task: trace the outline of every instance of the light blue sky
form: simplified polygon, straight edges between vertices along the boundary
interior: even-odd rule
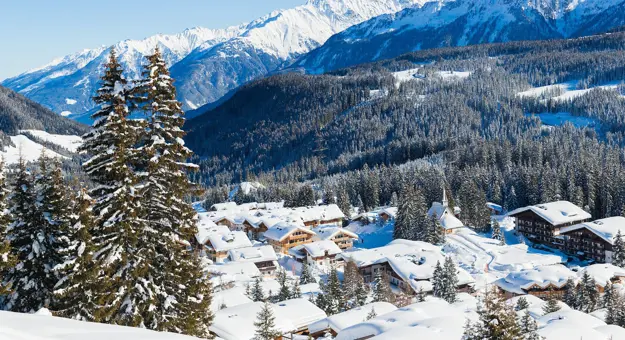
[[[124,39],[140,39],[158,33],[177,33],[187,28],[198,26],[213,28],[221,28],[255,19],[276,9],[289,8],[305,3],[305,0],[100,0],[0,0],[0,80],[10,77],[47,63],[56,58],[87,48],[109,45]]]

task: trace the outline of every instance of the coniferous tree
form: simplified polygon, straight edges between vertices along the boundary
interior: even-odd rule
[[[578,309],[578,305],[576,290],[576,285],[573,279],[572,278],[568,278],[564,288],[564,294],[562,300],[563,302],[573,309]]]
[[[605,285],[604,294],[602,298],[602,302],[603,306],[606,310],[605,319],[606,324],[615,324],[618,319],[618,311],[616,307],[618,304],[617,300],[618,298],[618,294],[615,290],[612,284],[609,282]]]
[[[276,297],[276,301],[284,301],[290,299],[292,294],[288,284],[287,275],[285,270],[281,268],[281,269],[278,270],[277,276],[277,280],[280,286],[278,294]]]
[[[184,243],[193,238],[197,231],[197,214],[187,199],[198,192],[198,187],[188,179],[188,174],[198,169],[197,165],[188,162],[193,152],[184,145],[184,113],[180,104],[176,99],[176,91],[166,63],[157,47],[152,55],[148,56],[142,77],[132,95],[147,116],[147,128],[138,130],[138,141],[141,152],[136,154],[135,161],[137,179],[140,184],[140,198],[145,220],[149,230],[155,230],[151,235],[155,258],[151,267],[153,282],[158,292],[156,302],[160,313],[155,315],[148,328],[182,333],[199,336],[207,336],[212,315],[203,311],[210,305],[211,291],[208,281],[203,279],[200,264],[197,257],[191,255]],[[192,315],[202,315],[201,319]]]
[[[529,308],[529,304],[527,300],[524,296],[521,296],[517,301],[515,308],[516,311],[520,311]]]
[[[11,218],[7,204],[7,197],[9,193],[5,176],[3,160],[0,157],[0,296],[4,296],[9,294],[11,290],[11,284],[7,281],[10,270],[16,265],[16,259],[11,250],[11,245],[8,238],[7,229],[11,222]]]
[[[74,200],[73,206],[74,214],[72,218],[68,245],[60,250],[60,255],[65,260],[54,268],[59,279],[54,288],[54,310],[56,315],[79,320],[94,321],[93,311],[97,310],[97,303],[93,298],[93,291],[98,284],[95,280],[97,273],[97,268],[92,265],[93,253],[92,239],[89,230],[93,227],[94,219],[91,208],[93,201],[85,188],[81,188]]]
[[[259,275],[255,280],[253,285],[251,289],[251,295],[249,296],[251,300],[255,301],[265,301],[266,299],[262,286],[262,279]]]
[[[547,303],[543,306],[543,313],[544,315],[555,312],[560,310],[561,308],[558,304],[558,302],[554,295],[555,294],[550,294],[548,297]]]
[[[102,77],[102,83],[94,100],[99,106],[99,110],[93,114],[94,123],[91,131],[83,136],[82,150],[91,157],[83,163],[83,168],[95,185],[89,194],[95,201],[93,212],[96,219],[91,233],[94,244],[94,261],[99,269],[97,280],[100,285],[94,296],[100,308],[93,313],[95,321],[131,326],[143,325],[149,328],[154,328],[156,299],[159,295],[153,281],[144,279],[151,272],[152,260],[157,257],[153,250],[154,236],[145,223],[143,209],[139,198],[140,187],[134,172],[133,164],[137,161],[137,152],[135,148],[142,126],[128,119],[129,112],[127,94],[127,82],[122,76],[122,68],[118,61],[114,50],[112,49]]]
[[[302,294],[300,284],[298,280],[294,280],[294,282],[293,286],[290,291],[291,293],[290,299],[302,298]]]
[[[416,296],[417,302],[424,302],[425,300],[426,295],[422,287],[421,286],[417,292]]]
[[[439,220],[436,216],[432,215],[427,220],[426,228],[423,232],[423,238],[419,240],[426,242],[436,245],[443,245],[445,242],[445,232]]]
[[[341,283],[339,279],[337,270],[333,267],[329,273],[327,281],[325,285],[323,285],[324,290],[322,290],[325,296],[325,309],[327,315],[333,315],[344,311],[345,307],[345,295]]]
[[[521,328],[517,322],[516,315],[512,307],[507,304],[505,298],[494,289],[487,291],[481,303],[478,307],[479,322],[474,325],[468,324],[465,328],[465,340],[501,339],[510,340],[524,340]]]
[[[373,284],[373,302],[393,302],[393,293],[391,289],[389,281],[387,277],[379,271],[376,274]]]
[[[368,297],[368,294],[366,286],[364,282],[365,281],[361,281],[358,286],[355,292],[355,297],[354,301],[356,306],[362,306],[367,303],[366,302]]]
[[[456,302],[458,279],[456,268],[454,263],[451,257],[446,257],[445,262],[443,268],[443,278],[444,282],[443,289],[443,297],[448,303],[452,303]]]
[[[312,275],[309,265],[307,261],[303,261],[302,266],[302,271],[300,277],[300,284],[303,284],[316,283],[316,281]]]
[[[33,312],[50,305],[53,287],[56,283],[56,278],[50,266],[50,258],[56,257],[50,253],[54,250],[43,220],[44,215],[40,214],[38,196],[35,190],[34,178],[26,166],[24,159],[20,156],[12,187],[12,192],[9,198],[9,209],[12,217],[12,221],[7,236],[11,243],[12,253],[17,261],[16,265],[8,274],[7,282],[12,282],[11,293],[8,297],[5,306],[8,310],[18,312]]]
[[[444,298],[445,290],[446,292],[445,272],[439,261],[437,261],[433,274],[432,283],[433,289],[432,293],[435,297]]]
[[[346,217],[350,218],[352,211],[349,196],[347,192],[344,187],[341,187],[338,192],[337,196],[337,200],[336,204]]]
[[[619,267],[624,268],[625,268],[625,244],[623,241],[622,236],[620,231],[619,229],[615,238],[613,248],[613,253],[612,264]]]
[[[372,306],[371,310],[370,311],[367,315],[365,320],[370,320],[378,316],[377,315],[377,314],[374,307]]]
[[[471,179],[467,179],[462,184],[458,193],[462,210],[462,214],[465,225],[473,227],[477,232],[488,232],[490,228],[490,213],[486,205],[486,198],[484,192],[480,191],[475,182]]]
[[[491,220],[491,228],[492,234],[491,238],[500,241],[500,245],[505,245],[505,238],[502,232],[498,222],[494,220]]]
[[[405,185],[403,189],[398,209],[397,217],[395,223],[393,237],[395,239],[422,240],[426,237],[425,232],[427,228],[427,223],[425,201],[420,191],[419,191],[411,185]]]
[[[530,315],[529,311],[525,311],[525,312],[521,318],[520,323],[520,328],[525,340],[540,340],[541,338],[537,332],[538,326],[536,321]]]
[[[344,293],[347,300],[354,302],[356,296],[356,292],[363,282],[363,279],[355,262],[351,261],[347,261],[344,267],[343,282]]]
[[[265,301],[262,308],[257,315],[257,318],[253,325],[256,327],[255,338],[253,339],[260,340],[273,340],[280,336],[280,332],[276,329],[275,322],[275,317],[271,305],[266,301]]]
[[[576,309],[577,309],[586,313],[589,313],[595,310],[599,301],[599,294],[597,289],[595,280],[585,271],[579,283],[576,288],[576,300],[577,304]]]

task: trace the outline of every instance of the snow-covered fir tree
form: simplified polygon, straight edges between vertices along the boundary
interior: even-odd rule
[[[529,304],[526,298],[527,297],[521,296],[517,301],[515,308],[516,311],[521,311],[526,309],[529,308]]]
[[[564,295],[563,293],[562,301],[570,307],[577,310],[578,306],[576,291],[576,286],[575,282],[572,278],[568,278],[564,287]]]
[[[343,288],[338,276],[338,272],[335,267],[331,268],[331,269],[326,282],[322,287],[322,291],[324,296],[324,311],[329,315],[333,315],[341,312],[345,310],[345,306],[346,302],[345,295]]]
[[[17,312],[34,312],[43,307],[50,306],[53,288],[56,283],[56,277],[52,269],[55,265],[49,261],[58,257],[50,253],[54,251],[46,224],[39,209],[40,198],[35,188],[34,179],[23,158],[20,156],[12,187],[12,192],[9,198],[9,208],[12,218],[12,222],[8,230],[8,238],[11,243],[11,252],[15,256],[17,264],[8,274],[7,281],[12,284],[12,290],[6,301],[6,309]]]
[[[135,156],[135,173],[140,184],[140,199],[144,216],[151,234],[155,257],[151,269],[152,282],[159,293],[156,299],[157,313],[149,328],[165,331],[180,332],[191,335],[206,336],[212,316],[203,312],[210,303],[210,285],[203,277],[199,260],[190,254],[186,244],[197,232],[197,214],[187,199],[198,191],[197,186],[189,180],[188,173],[198,169],[197,165],[188,162],[193,152],[184,145],[185,132],[182,128],[185,120],[181,105],[176,99],[176,91],[166,63],[157,47],[152,55],[148,56],[142,77],[132,95],[147,116],[147,127],[139,130],[138,140],[140,153]],[[202,315],[202,318],[192,317],[192,315]]]
[[[443,298],[445,293],[445,273],[443,268],[439,261],[436,262],[435,268],[433,272],[432,283],[433,288],[432,293],[435,297]]]
[[[59,279],[54,288],[54,300],[53,309],[56,315],[74,319],[89,321],[94,321],[93,311],[97,309],[96,302],[93,298],[93,291],[99,283],[95,280],[97,273],[97,268],[92,265],[93,253],[93,248],[91,236],[89,230],[93,227],[94,219],[92,212],[92,199],[88,194],[86,188],[81,188],[73,201],[73,213],[71,220],[70,235],[68,245],[64,248],[59,249],[63,262],[57,265],[54,269]]]
[[[523,315],[519,321],[520,328],[525,340],[540,340],[541,338],[537,332],[538,326],[536,321],[530,315],[529,311],[524,311]]]
[[[373,292],[372,290],[373,298],[373,302],[394,302],[394,295],[390,286],[390,283],[387,275],[382,273],[378,271],[375,276],[373,283]]]
[[[355,292],[355,296],[354,303],[355,306],[361,306],[365,305],[368,297],[368,294],[367,287],[364,282],[360,282]]]
[[[605,322],[608,324],[613,324],[617,323],[619,310],[617,309],[618,303],[618,297],[619,299],[618,293],[610,282],[608,282],[605,287],[604,292],[602,299],[602,306],[606,309],[605,318]]]
[[[140,187],[133,171],[138,152],[135,148],[140,131],[145,128],[128,119],[129,111],[127,103],[127,82],[122,76],[122,68],[118,61],[114,50],[112,49],[102,77],[102,83],[94,100],[100,109],[93,114],[94,123],[91,131],[84,135],[81,149],[91,157],[83,163],[83,169],[95,184],[89,195],[94,198],[93,212],[96,219],[91,232],[94,245],[94,261],[99,269],[97,280],[100,284],[94,296],[100,307],[93,313],[95,321],[131,326],[143,326],[156,329],[155,310],[158,303],[156,299],[160,295],[150,276],[152,262],[156,257],[153,246],[155,231],[148,229],[139,197]]]
[[[366,320],[370,320],[378,316],[377,315],[377,314],[374,307],[372,306],[371,310],[370,311],[367,315],[365,319]]]
[[[576,309],[588,313],[592,312],[597,309],[599,301],[599,293],[597,289],[595,280],[585,271],[582,277],[575,290],[576,294]]]
[[[424,240],[426,236],[424,231],[427,229],[428,222],[426,216],[426,209],[425,200],[421,192],[412,185],[407,184],[403,187],[401,196],[394,228],[393,239]]]
[[[561,308],[558,303],[558,301],[555,297],[555,295],[551,292],[552,293],[548,295],[547,302],[543,307],[543,313],[544,315],[555,312],[561,309]]]
[[[300,284],[298,280],[294,280],[294,282],[293,286],[290,291],[291,293],[290,299],[302,298],[302,294]]]
[[[345,296],[349,304],[354,304],[356,299],[357,291],[364,281],[355,262],[351,261],[347,261],[344,267],[343,273],[343,287]]]
[[[498,222],[494,220],[491,220],[491,228],[492,234],[491,238],[500,241],[500,245],[505,245],[505,238],[502,232]]]
[[[11,286],[10,282],[7,282],[9,271],[15,266],[16,262],[15,256],[11,253],[11,245],[7,237],[7,230],[11,222],[11,218],[6,201],[9,193],[8,184],[6,180],[4,169],[4,161],[0,157],[0,296],[7,295],[10,291]],[[2,307],[0,304],[0,310]]]
[[[345,188],[341,187],[338,192],[337,195],[337,201],[336,203],[340,210],[342,211],[345,216],[350,217],[352,212],[352,208],[350,202],[349,196]]]
[[[416,294],[416,298],[417,302],[424,302],[426,297],[426,294],[422,287],[420,287]]]
[[[257,319],[254,323],[256,330],[254,340],[274,340],[282,334],[276,329],[275,318],[272,307],[269,302],[265,301],[262,308],[257,315]]]
[[[507,304],[503,295],[499,294],[495,288],[487,291],[478,307],[479,321],[475,324],[468,323],[465,327],[464,340],[502,339],[511,340],[524,340],[524,336],[521,331],[521,328],[517,322],[517,316],[512,307]]]
[[[303,284],[316,283],[316,281],[311,272],[310,267],[307,261],[303,261],[302,265],[302,269],[300,277],[300,284]]]
[[[472,178],[467,178],[460,187],[458,193],[460,204],[462,208],[463,220],[465,224],[472,227],[479,232],[488,232],[490,228],[490,213],[486,205],[487,201],[484,192],[480,190],[475,182]]]
[[[250,296],[248,296],[251,300],[256,302],[259,301],[265,301],[266,297],[263,290],[262,283],[262,278],[259,276],[255,278],[254,283],[250,290]]]
[[[443,277],[444,283],[443,287],[442,298],[448,302],[448,303],[452,303],[456,302],[457,289],[458,281],[457,271],[454,263],[452,259],[448,256],[445,260],[443,267]]]
[[[427,217],[426,228],[423,232],[423,238],[420,240],[426,242],[436,245],[443,245],[445,242],[445,232],[439,220],[436,216],[432,215],[433,216]]]
[[[291,290],[289,286],[288,279],[286,271],[282,268],[280,269],[279,269],[277,274],[276,277],[280,287],[277,295],[275,299],[277,301],[284,301],[290,299],[292,294]]]
[[[620,231],[619,229],[615,238],[613,248],[613,255],[612,264],[619,267],[624,268],[625,268],[625,244],[622,238],[622,236]]]

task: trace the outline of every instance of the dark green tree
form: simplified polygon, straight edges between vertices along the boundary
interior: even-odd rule
[[[257,320],[253,323],[256,328],[255,336],[254,340],[274,340],[282,334],[276,329],[275,318],[272,307],[266,300],[261,309],[257,315]]]

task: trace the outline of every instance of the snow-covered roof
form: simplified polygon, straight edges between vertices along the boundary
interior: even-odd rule
[[[605,326],[606,323],[588,314],[572,309],[562,309],[558,311],[544,315],[537,320],[538,324],[541,328],[538,330],[538,334],[547,338],[547,340],[556,339],[607,339],[604,334],[594,328]]]
[[[374,302],[362,306],[353,308],[341,313],[333,315],[312,324],[308,328],[310,333],[317,333],[325,330],[330,329],[337,333],[348,327],[352,326],[361,322],[366,319],[366,318],[373,308],[378,316],[388,313],[397,309],[397,307],[387,302]]]
[[[612,245],[619,230],[625,237],[625,217],[619,216],[615,216],[588,222],[586,222],[563,228],[560,230],[560,234],[564,234],[573,231],[585,228],[600,237]]]
[[[241,231],[230,231],[226,233],[211,233],[207,235],[207,243],[210,242],[210,246],[216,251],[221,252],[228,251],[234,249],[240,248],[251,247],[252,245],[250,241],[245,232]],[[205,246],[209,247],[208,244]]]
[[[222,203],[217,203],[212,205],[210,209],[210,210],[215,211],[222,211],[236,209],[237,205],[236,202],[226,202]]]
[[[244,282],[249,281],[253,278],[261,275],[260,271],[256,265],[252,262],[227,262],[229,263],[208,265],[204,268],[212,275],[211,281],[216,284],[231,282]]]
[[[328,240],[333,238],[340,234],[344,234],[353,239],[358,239],[358,235],[344,228],[333,225],[323,225],[312,229],[316,234],[314,239],[323,240]]]
[[[519,294],[525,294],[525,290],[529,289],[536,286],[542,289],[546,289],[551,285],[560,288],[564,286],[569,278],[577,279],[577,274],[564,266],[559,264],[557,265],[541,266],[531,269],[527,269],[510,273],[505,277],[495,281],[495,284],[504,290]]]
[[[503,210],[502,206],[492,202],[487,202],[486,204],[488,208],[498,212],[502,212]]]
[[[323,241],[318,241],[305,244],[294,247],[289,249],[289,253],[297,257],[301,256],[303,252],[308,253],[313,258],[320,257],[336,255],[342,253],[342,251],[335,242],[328,240]]]
[[[253,302],[246,294],[245,288],[239,286],[233,288],[216,292],[213,293],[211,304],[211,309],[214,313],[221,309],[222,305],[226,305],[226,308],[232,307]]]
[[[580,278],[584,273],[588,273],[595,281],[597,285],[604,286],[613,278],[618,277],[625,277],[625,269],[615,266],[611,264],[594,264],[584,268],[578,272]]]
[[[257,246],[234,249],[229,251],[229,257],[231,261],[238,262],[253,262],[276,261],[277,257],[275,251],[272,246],[268,245],[263,245],[261,246]]]
[[[625,339],[625,328],[615,325],[607,325],[603,326],[600,326],[593,328],[597,331],[601,333],[605,334],[606,339]]]
[[[440,251],[422,251],[421,253],[400,256],[388,257],[387,261],[395,273],[411,285],[412,289],[417,292],[421,289],[426,292],[432,291],[433,287],[430,281],[433,277],[434,270],[437,262],[443,265],[445,258]],[[462,285],[474,282],[474,280],[470,274],[463,269],[456,265],[458,285]]]
[[[199,244],[205,244],[208,240],[209,235],[216,234],[225,234],[230,232],[227,226],[220,225],[216,225],[210,218],[207,213],[201,213],[197,215],[199,216],[197,224],[198,231],[196,235],[195,234],[196,239]]]
[[[477,314],[473,311],[466,311],[451,305],[443,300],[435,298],[429,298],[424,302],[416,303],[385,314],[380,315],[370,320],[346,328],[337,334],[335,340],[347,340],[367,338],[393,331],[380,339],[403,339],[395,336],[400,336],[409,335],[408,339],[416,339],[415,334],[421,334],[428,335],[423,339],[430,339],[432,334],[438,334],[434,339],[460,339],[463,333],[463,326],[466,322],[466,318],[473,320],[477,320]],[[435,333],[420,333],[423,328],[428,328]],[[411,327],[413,332],[409,333],[405,327]],[[402,327],[405,331],[401,331]]]
[[[341,256],[347,261],[354,261],[358,267],[362,267],[380,263],[387,262],[387,258],[391,258],[401,256],[412,255],[418,258],[422,252],[436,252],[440,253],[440,248],[434,245],[425,242],[397,239],[382,247],[345,252]]]
[[[428,211],[428,216],[436,216],[439,220],[442,227],[447,230],[460,228],[464,226],[464,223],[457,218],[449,207],[445,206],[438,202],[433,202],[432,205]]]
[[[264,237],[268,239],[277,241],[281,242],[282,241],[294,232],[299,231],[314,235],[315,233],[311,230],[302,226],[295,225],[282,222],[270,228],[264,233]]]
[[[516,209],[508,213],[508,216],[513,216],[526,211],[531,211],[538,215],[548,222],[553,225],[558,225],[576,222],[591,218],[592,216],[581,208],[570,202],[566,201],[557,201],[530,206],[528,206]]]
[[[220,337],[226,340],[248,340],[254,338],[256,328],[254,325],[258,313],[263,307],[263,302],[254,302],[246,304],[240,305],[220,310],[215,313],[213,323],[210,327],[210,330]],[[282,333],[288,333],[306,327],[310,324],[322,319],[327,316],[322,310],[306,299],[292,299],[271,305],[275,319],[275,328]]]
[[[398,208],[396,207],[386,207],[381,210],[379,214],[386,214],[392,218],[395,218],[397,214],[398,210]]]

